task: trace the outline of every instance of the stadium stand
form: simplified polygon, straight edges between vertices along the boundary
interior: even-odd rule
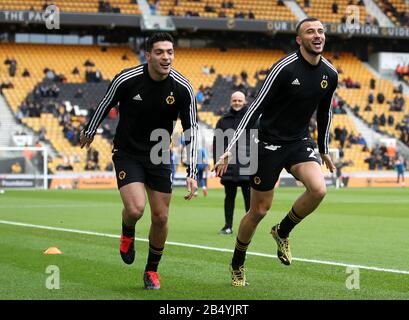
[[[272,64],[283,55],[283,52],[270,50],[246,50],[230,49],[225,52],[215,49],[178,49],[178,58],[175,67],[180,69],[184,73],[192,80],[196,91],[199,85],[208,86],[212,88],[212,97],[208,103],[202,105],[199,114],[201,120],[214,128],[221,114],[220,108],[223,107],[227,111],[229,102],[226,96],[226,92],[239,89],[245,90],[247,87],[241,88],[239,84],[242,84],[241,72],[245,71],[248,75],[248,88],[252,89],[258,83],[254,76],[257,72],[268,69]],[[344,169],[345,172],[352,171],[367,170],[367,164],[363,161],[369,156],[369,152],[362,152],[362,146],[355,144],[348,144],[344,152],[345,159],[351,160],[354,165]],[[357,135],[358,131],[353,122],[346,114],[336,114],[333,121],[332,130],[338,126],[345,127],[352,136]],[[216,70],[215,74],[204,74],[202,68],[206,61],[212,61],[214,69]],[[331,144],[331,148],[338,148],[338,142],[333,140]],[[354,59],[360,63],[358,59],[351,56]],[[232,70],[236,70],[234,74],[231,74]],[[343,59],[340,65],[344,66]],[[349,59],[344,62],[349,64]],[[231,78],[236,79],[233,83]],[[253,89],[252,92],[257,91]],[[252,97],[250,94],[250,101]]]
[[[48,74],[44,72],[46,68],[55,71],[51,73],[57,77],[53,81],[59,89],[60,103],[66,98],[73,103],[77,102],[74,97],[79,88],[77,84],[82,83],[85,100],[82,100],[82,107],[89,109],[94,108],[105,91],[108,83],[91,83],[84,85],[86,70],[93,72],[100,71],[105,79],[110,79],[121,70],[139,63],[132,51],[127,47],[72,46],[11,44],[0,44],[0,61],[13,58],[17,63],[17,71],[15,77],[9,74],[8,65],[0,64],[0,71],[4,76],[2,81],[13,83],[14,89],[3,89],[3,93],[15,114],[18,114],[19,108],[36,87]],[[46,130],[46,137],[52,144],[61,157],[53,160],[50,164],[50,169],[54,171],[67,159],[80,159],[73,162],[74,171],[82,171],[85,166],[86,159],[77,156],[84,153],[78,146],[74,146],[64,137],[63,129],[56,115],[47,112],[39,117],[23,117],[22,122],[38,133],[42,125]],[[110,161],[110,153],[111,147],[109,141],[98,136],[94,144],[100,155],[100,166],[103,170]],[[73,117],[72,125],[76,128],[82,123],[81,117]],[[30,77],[23,77],[22,73],[25,68],[30,71]],[[83,66],[88,59],[96,66],[90,67]],[[75,66],[80,74],[71,74]],[[35,65],[31,64],[34,59],[37,63]],[[126,54],[127,60],[122,59]],[[72,85],[63,84],[67,82]]]
[[[92,13],[101,12],[99,13],[107,12],[127,14],[134,14],[139,15],[141,12],[136,2],[128,0],[111,0],[107,1],[89,0],[55,0],[51,1],[41,0],[4,0],[0,2],[0,10],[26,10],[43,11],[49,5],[53,4],[57,6],[61,12],[94,12]]]
[[[394,87],[391,81],[385,79],[381,79],[372,74],[359,59],[349,53],[341,53],[338,59],[332,59],[334,66],[343,72],[339,76],[341,85],[336,92],[353,108],[359,106],[358,115],[370,125],[375,125],[373,129],[385,132],[399,139],[401,132],[395,128],[395,124],[401,122],[407,112],[408,108],[404,103],[409,99],[401,94],[394,93]],[[381,117],[382,113],[387,120],[391,116],[394,120],[391,125],[385,124],[374,124],[374,116]],[[359,83],[359,88],[348,88],[345,83],[345,79],[350,79],[354,82]],[[371,90],[370,85],[371,78],[375,80],[375,88]],[[373,96],[373,102],[369,104],[368,97],[371,92]],[[378,99],[378,94],[382,94],[384,97],[383,101]],[[365,112],[365,108],[369,105],[371,110]],[[396,102],[402,99],[403,106]]]
[[[180,16],[198,16],[208,18],[224,17],[233,18],[269,20],[285,20],[292,21],[296,20],[295,15],[283,4],[281,5],[277,3],[281,1],[261,0],[256,2],[249,0],[223,1],[221,0],[211,0],[200,2],[194,2],[186,0],[160,0],[158,7],[159,12],[163,15]],[[151,5],[156,1],[150,0]]]
[[[218,74],[225,76],[231,76],[236,75],[237,81],[240,81],[240,73],[244,71],[248,76],[248,82],[250,86],[255,86],[257,82],[253,75],[260,70],[268,69],[274,61],[278,60],[285,52],[277,50],[230,49],[223,51],[216,48],[177,48],[177,58],[175,61],[175,68],[192,80],[194,89],[196,92],[200,85],[207,86],[211,86],[215,81]],[[207,73],[202,69],[207,66],[210,68],[212,65],[216,73]]]
[[[17,62],[17,71],[14,77],[10,76],[7,65],[3,64],[0,65],[0,70],[4,76],[2,81],[7,82],[11,82],[17,90],[4,90],[4,93],[14,112],[16,112],[18,107],[23,101],[29,92],[34,89],[35,85],[45,77],[45,68],[55,71],[56,76],[62,74],[68,83],[80,83],[85,82],[85,74],[86,70],[93,71],[101,70],[103,78],[110,79],[120,70],[138,64],[137,58],[128,47],[110,47],[105,51],[104,47],[90,46],[70,46],[22,44],[0,44],[0,53],[1,61],[5,61],[8,58],[14,58]],[[87,67],[83,65],[89,59],[96,65],[93,67]],[[25,68],[30,71],[30,77],[23,77],[22,73]],[[125,53],[129,57],[128,60],[120,59]],[[79,74],[73,74],[72,72],[75,67],[79,70]],[[37,64],[31,64],[34,59]]]
[[[409,26],[409,3],[404,0],[376,0],[377,5],[382,9],[395,25],[400,26]]]
[[[352,4],[355,5],[359,5],[359,20],[360,24],[365,24],[368,14],[364,5],[362,1],[338,0],[331,1],[325,0],[297,0],[298,4],[301,6],[308,16],[313,16],[319,19],[324,22],[333,23],[340,23],[346,21],[346,16],[347,6]]]
[[[18,71],[15,77],[10,77],[6,79],[14,83],[15,88],[3,91],[15,114],[26,98],[32,98],[35,93],[34,88],[51,87],[52,83],[45,81],[38,85],[44,77],[44,71],[46,67],[64,75],[67,83],[58,83],[59,92],[58,99],[53,100],[59,107],[65,101],[69,101],[73,105],[77,104],[88,109],[94,108],[106,89],[108,82],[94,83],[85,83],[84,73],[87,68],[83,65],[88,58],[96,65],[88,70],[100,70],[106,79],[111,79],[119,70],[139,63],[132,51],[126,48],[110,47],[106,50],[101,50],[101,47],[87,47],[7,44],[0,46],[0,58],[4,60],[13,56],[18,62]],[[262,50],[230,49],[223,51],[216,49],[190,49],[178,48],[175,67],[190,79],[196,92],[201,88],[208,88],[212,93],[207,103],[202,103],[198,117],[213,129],[220,116],[222,106],[225,110],[229,107],[226,92],[239,89],[249,91],[249,102],[254,96],[258,80],[263,80],[263,73],[284,53],[277,50]],[[64,134],[66,125],[60,119],[64,112],[45,113],[38,117],[23,117],[22,122],[38,132],[45,124],[47,137],[62,157],[49,163],[52,171],[69,159],[75,171],[81,171],[85,167],[86,161],[77,145],[70,142]],[[373,76],[357,58],[347,53],[341,53],[337,59],[332,59],[335,66],[342,71],[339,82],[348,77],[361,84],[361,88],[353,89],[340,86],[338,93],[340,100],[351,106],[357,105],[364,106],[366,102],[370,79]],[[347,143],[344,149],[345,159],[351,160],[354,164],[343,171],[355,171],[364,170],[367,165],[364,161],[369,155],[368,151],[362,152],[362,145]],[[380,115],[381,111],[387,115],[393,113],[396,123],[403,120],[404,112],[389,112],[383,104],[373,103],[373,112],[364,112],[361,106],[358,114],[370,124],[374,114]],[[100,155],[100,168],[105,167],[110,161],[110,143],[99,134],[94,144]],[[333,132],[336,127],[345,127],[350,136],[357,136],[357,130],[352,120],[345,114],[335,114],[332,127]],[[393,97],[393,86],[388,80],[376,79],[376,93],[383,91],[387,100]],[[78,130],[83,121],[83,117],[74,116],[70,124]],[[385,126],[386,130],[399,138],[400,134],[393,126]],[[212,62],[213,73],[202,72],[208,61]],[[20,71],[26,68],[30,71],[30,78],[21,76]],[[34,57],[42,62],[34,67],[30,65],[30,60]],[[331,148],[338,148],[340,142],[332,139]],[[79,75],[71,74],[75,66],[81,71]],[[43,105],[50,105],[50,98],[43,100]],[[108,124],[109,128],[115,128],[115,120]],[[76,98],[79,88],[83,93],[80,98]],[[125,52],[130,60],[121,60]],[[7,66],[2,67],[4,74]]]

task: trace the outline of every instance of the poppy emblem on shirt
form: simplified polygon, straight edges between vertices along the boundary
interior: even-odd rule
[[[323,89],[327,88],[328,84],[328,81],[326,80],[322,80],[321,83],[321,88],[323,88]]]
[[[166,103],[169,105],[170,105],[174,104],[175,100],[175,99],[173,95],[169,95],[166,99]]]
[[[262,182],[261,181],[260,177],[256,176],[254,178],[254,182],[257,186],[258,185]]]
[[[118,176],[120,180],[121,180],[125,179],[126,175],[127,174],[123,171],[122,171],[120,172],[119,172]]]

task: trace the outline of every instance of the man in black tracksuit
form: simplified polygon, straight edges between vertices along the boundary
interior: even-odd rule
[[[250,204],[250,186],[249,175],[240,175],[240,168],[246,166],[238,161],[235,163],[229,164],[226,173],[221,178],[221,183],[224,187],[225,191],[224,209],[225,219],[225,226],[220,230],[219,234],[232,234],[234,207],[235,209],[235,200],[237,192],[237,188],[241,186],[246,212],[249,210]],[[219,129],[223,131],[223,133],[228,133],[230,128],[230,133],[229,140],[231,140],[233,134],[247,110],[245,96],[242,92],[238,91],[232,94],[230,102],[231,106],[230,110],[223,115],[216,124],[216,130]],[[249,149],[249,141],[246,141],[246,145],[242,146],[236,143],[236,155],[244,151],[247,156]],[[215,162],[222,154],[216,154],[216,135],[213,141],[213,154]],[[227,140],[223,138],[224,142],[223,151],[227,148]]]
[[[318,128],[318,147],[321,159],[332,173],[335,167],[329,154],[329,137],[332,114],[331,101],[338,82],[338,74],[336,68],[322,56],[325,43],[324,27],[320,21],[314,18],[308,18],[298,22],[296,41],[299,46],[297,51],[287,55],[274,64],[270,70],[256,98],[249,108],[238,127],[231,142],[223,155],[215,166],[216,175],[221,177],[227,168],[232,148],[258,111],[260,112],[258,137],[255,141],[258,145],[258,155],[251,159],[251,164],[257,164],[257,172],[251,176],[251,200],[250,209],[241,221],[231,265],[232,286],[247,286],[244,264],[247,249],[259,223],[266,215],[272,204],[275,186],[281,172],[284,168],[304,184],[306,190],[294,202],[291,209],[280,223],[272,227],[271,233],[277,245],[277,256],[283,264],[290,265],[292,261],[289,240],[289,234],[293,228],[316,209],[326,194],[326,186],[324,176],[321,170],[321,162],[315,153],[308,129],[311,118],[316,111]]]

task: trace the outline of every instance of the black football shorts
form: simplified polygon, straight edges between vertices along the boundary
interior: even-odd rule
[[[115,168],[118,189],[130,183],[137,182],[143,183],[152,190],[165,193],[172,193],[172,181],[171,168],[170,164],[153,164],[150,159],[149,155],[134,155],[127,153],[122,150],[115,150],[112,157]]]
[[[268,191],[273,189],[283,168],[284,168],[291,174],[290,169],[293,165],[304,162],[314,161],[321,165],[320,157],[315,152],[313,142],[307,139],[287,144],[283,144],[279,146],[271,145],[261,141],[258,142],[258,159],[254,159],[254,161],[258,161],[258,166],[257,171],[253,176],[252,174],[250,182],[253,189],[260,191]]]

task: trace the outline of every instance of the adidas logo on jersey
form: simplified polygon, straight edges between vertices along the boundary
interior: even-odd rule
[[[300,83],[297,77],[292,83],[292,85],[300,85]]]
[[[133,99],[134,100],[138,101],[142,101],[142,99],[140,95],[141,94],[138,94],[134,96]]]

